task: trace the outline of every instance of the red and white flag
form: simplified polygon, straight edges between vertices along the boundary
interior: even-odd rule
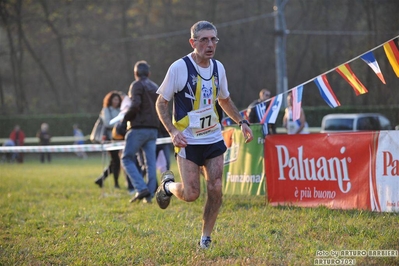
[[[293,103],[292,109],[293,121],[300,119],[301,109],[301,105],[303,89],[303,86],[297,86],[299,87],[295,87],[292,91]]]

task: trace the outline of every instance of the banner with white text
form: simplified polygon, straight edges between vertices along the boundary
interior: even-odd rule
[[[246,143],[241,130],[237,126],[233,127],[225,127],[223,134],[225,142],[227,146],[227,150],[224,155],[223,188],[223,193],[233,195],[265,195],[265,183],[264,160],[264,141],[261,124],[255,124],[250,126],[254,136],[253,141]]]
[[[267,181],[268,201],[273,205],[289,205],[313,207],[321,205],[337,209],[361,209],[384,212],[391,211],[395,212],[399,211],[399,131],[382,131],[378,132],[367,132],[299,135],[271,135],[266,137],[265,148],[265,165]]]

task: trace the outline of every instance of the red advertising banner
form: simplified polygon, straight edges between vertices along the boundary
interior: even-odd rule
[[[271,135],[266,137],[265,146],[265,163],[268,199],[272,205],[289,205],[313,207],[321,205],[339,209],[364,209],[376,211],[399,211],[399,131],[382,131],[380,132],[369,132],[293,135]]]

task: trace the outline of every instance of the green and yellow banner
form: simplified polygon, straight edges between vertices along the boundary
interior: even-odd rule
[[[264,159],[264,139],[262,131],[262,124],[250,125],[254,136],[253,141],[246,143],[243,135],[239,127],[233,126],[225,127],[223,134],[227,148],[227,150],[224,155],[223,189],[223,194],[236,195],[265,195],[265,182]]]

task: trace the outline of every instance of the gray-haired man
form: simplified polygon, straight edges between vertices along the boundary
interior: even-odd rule
[[[218,61],[213,59],[218,42],[217,29],[212,23],[205,21],[200,21],[191,26],[191,36],[189,42],[193,50],[190,54],[174,62],[170,67],[163,82],[157,91],[159,95],[156,105],[158,115],[171,137],[175,150],[179,171],[181,175],[181,182],[174,182],[174,174],[170,171],[163,173],[161,183],[156,193],[156,198],[160,207],[164,210],[168,206],[172,195],[186,202],[196,201],[200,194],[200,168],[203,167],[207,188],[207,200],[204,208],[203,217],[202,235],[199,244],[201,248],[207,249],[211,243],[211,234],[215,224],[222,201],[222,188],[223,154],[226,148],[221,131],[218,114],[215,104],[217,99],[224,112],[241,126],[242,132],[248,142],[254,139],[248,121],[243,120],[238,110],[231,99],[227,84],[227,80],[224,66]],[[174,100],[173,122],[168,111],[168,102]]]

